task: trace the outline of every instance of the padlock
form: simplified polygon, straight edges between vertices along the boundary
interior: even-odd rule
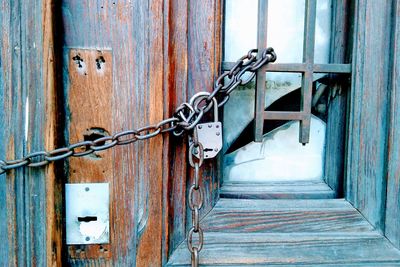
[[[214,158],[219,152],[222,148],[222,123],[218,121],[218,104],[217,100],[213,97],[214,117],[214,122],[202,123],[197,125],[194,129],[194,134],[197,134],[198,141],[202,144],[204,153],[204,159]],[[195,156],[199,159],[199,152],[195,150]],[[191,138],[189,138],[189,146],[193,142]]]

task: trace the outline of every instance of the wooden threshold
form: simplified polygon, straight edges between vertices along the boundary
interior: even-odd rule
[[[297,199],[275,200],[227,199],[222,198],[208,215],[202,220],[201,224],[204,229],[205,244],[200,254],[200,260],[201,266],[342,266],[400,266],[400,252],[368,223],[361,214],[346,201],[342,199],[321,199],[301,200]],[[190,257],[185,241],[174,252],[166,266],[187,266],[190,261]]]
[[[330,188],[324,181],[317,180],[313,181],[300,181],[278,182],[254,183],[226,182],[221,186],[220,193],[221,198],[253,199],[331,199],[335,197],[335,191]]]

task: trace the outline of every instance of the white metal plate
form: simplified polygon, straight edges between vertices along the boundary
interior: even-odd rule
[[[66,202],[66,244],[100,244],[109,243],[109,183],[78,183],[74,184],[65,184]]]

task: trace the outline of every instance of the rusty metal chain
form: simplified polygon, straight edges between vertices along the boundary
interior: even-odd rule
[[[111,136],[106,136],[98,138],[92,141],[83,141],[61,148],[49,151],[40,151],[28,154],[28,155],[20,159],[7,161],[0,160],[0,175],[12,169],[20,168],[25,166],[35,168],[41,167],[49,164],[55,161],[62,160],[69,157],[82,157],[93,153],[99,151],[105,150],[116,146],[129,144],[141,140],[149,139],[161,133],[171,131],[176,129],[176,125],[171,125],[175,122],[179,122],[178,118],[173,117],[164,120],[155,125],[152,125],[140,128],[136,130],[128,130],[119,132]]]
[[[202,228],[200,226],[200,210],[203,206],[204,198],[204,193],[203,188],[199,185],[200,181],[199,170],[203,163],[204,159],[204,147],[198,140],[196,131],[193,132],[192,138],[193,142],[189,148],[189,154],[188,154],[190,166],[194,169],[194,180],[189,190],[188,197],[188,206],[192,213],[192,226],[187,234],[187,243],[188,249],[191,254],[191,263],[192,267],[197,267],[199,264],[199,252],[203,249],[204,237]],[[194,244],[194,234],[198,235],[197,245]],[[197,154],[199,157],[199,159],[193,156]]]
[[[190,131],[199,123],[202,118],[212,107],[214,102],[213,99],[216,98],[219,107],[223,106],[229,99],[230,93],[240,85],[244,85],[250,82],[255,75],[256,71],[266,64],[276,60],[276,54],[272,48],[267,48],[260,53],[255,49],[250,50],[246,55],[240,58],[230,70],[219,76],[211,93],[206,92],[202,92],[195,95],[190,99],[189,103],[183,103],[178,107],[172,117],[161,121],[157,124],[144,127],[134,130],[129,130],[116,133],[114,135],[101,137],[92,141],[84,141],[69,145],[69,146],[48,151],[45,150],[31,153],[19,159],[9,160],[0,160],[0,175],[10,170],[26,166],[35,168],[44,166],[56,161],[65,159],[69,157],[80,157],[88,155],[95,152],[111,148],[115,146],[129,144],[137,141],[152,138],[162,133],[172,131],[176,136],[180,136],[186,131]],[[246,78],[243,76],[249,71],[250,76]]]
[[[178,136],[183,134],[185,131],[192,130],[206,113],[213,107],[213,98],[216,98],[218,103],[218,107],[222,107],[229,99],[231,92],[240,85],[246,85],[253,79],[257,71],[265,65],[276,60],[277,56],[273,48],[268,48],[259,53],[257,49],[253,49],[239,59],[230,70],[220,75],[215,82],[214,89],[211,93],[203,92],[198,93],[192,97],[188,103],[182,103],[176,110],[174,117],[180,118],[177,124],[177,129],[173,131],[174,135]],[[249,73],[251,74],[247,77],[245,77]]]

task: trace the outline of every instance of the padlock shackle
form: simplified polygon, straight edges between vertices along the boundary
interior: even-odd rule
[[[202,101],[208,98],[211,94],[212,93],[206,92],[198,92],[200,93],[196,93],[191,99],[190,98],[189,105],[193,107],[196,112],[200,112],[200,108],[198,106],[201,102]],[[202,108],[204,112],[205,113],[207,113],[213,106],[214,108],[214,122],[218,122],[218,103],[215,97],[213,97],[211,102],[206,106],[205,106]]]

